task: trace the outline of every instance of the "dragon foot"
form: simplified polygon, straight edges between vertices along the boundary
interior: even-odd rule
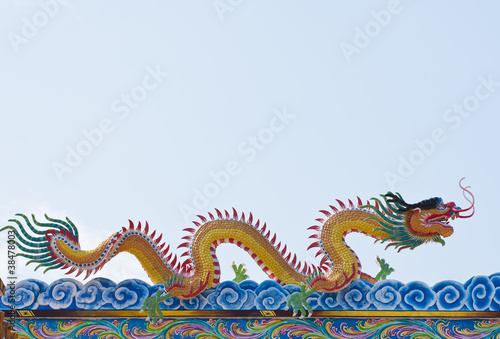
[[[385,280],[389,274],[390,276],[390,274],[395,271],[389,264],[384,261],[386,260],[379,258],[377,255],[376,261],[377,259],[377,263],[380,268],[380,272],[376,275],[375,279],[376,281]]]
[[[306,308],[308,312],[307,317],[311,317],[313,313],[313,309],[312,308],[307,301],[306,298],[316,292],[312,289],[306,290],[306,285],[302,284],[300,288],[300,292],[296,292],[290,295],[290,297],[288,298],[285,310],[288,310],[291,305],[293,309],[293,316],[296,316],[300,310],[301,316],[298,318],[302,319],[306,314]]]
[[[161,295],[161,290],[157,290],[156,294],[145,299],[141,308],[140,313],[147,310],[148,314],[146,321],[150,321],[154,324],[159,320],[163,320],[163,314],[160,308],[159,304],[164,301],[170,298],[171,294],[170,292],[163,295]]]
[[[236,266],[235,262],[233,260],[232,267],[232,268],[235,274],[235,278],[233,280],[234,282],[239,283],[247,279],[248,279],[248,274],[247,276],[246,271],[247,271],[243,264]]]

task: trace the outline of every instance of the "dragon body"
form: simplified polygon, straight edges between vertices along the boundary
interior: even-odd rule
[[[441,198],[432,198],[416,204],[407,204],[399,194],[388,193],[378,198],[372,198],[372,203],[363,204],[359,198],[356,204],[349,200],[347,206],[339,200],[339,207],[330,206],[330,210],[320,210],[324,217],[317,219],[318,225],[308,228],[313,231],[311,248],[318,247],[317,256],[321,256],[320,265],[302,263],[284,246],[276,241],[276,236],[250,214],[247,218],[233,209],[232,213],[216,210],[215,214],[208,213],[208,217],[199,216],[200,222],[194,221],[195,227],[184,229],[190,234],[182,238],[185,242],[179,246],[188,249],[182,256],[188,257],[181,263],[162,240],[162,235],[151,231],[147,222],[144,227],[131,223],[104,241],[93,250],[81,250],[78,238],[78,230],[68,218],[62,220],[46,217],[47,222],[38,222],[33,215],[32,220],[19,213],[17,219],[9,220],[18,226],[6,226],[0,231],[8,229],[17,235],[16,242],[20,251],[17,255],[28,258],[30,263],[38,263],[37,269],[44,266],[45,271],[55,269],[68,269],[68,273],[86,274],[85,278],[96,272],[120,252],[129,252],[137,258],[154,283],[164,283],[167,294],[183,299],[192,298],[206,289],[214,287],[220,282],[220,268],[216,253],[217,247],[223,243],[231,243],[245,250],[269,277],[281,284],[307,285],[310,289],[326,292],[337,292],[359,278],[375,282],[373,278],[361,271],[361,265],[358,258],[345,242],[345,236],[352,232],[360,232],[396,248],[414,248],[426,242],[438,242],[444,244],[443,238],[451,235],[454,231],[447,221],[459,217],[470,217],[474,212],[474,199],[471,193],[459,184],[471,206],[462,210],[453,203],[444,203]],[[472,209],[472,214],[465,216],[459,214]]]

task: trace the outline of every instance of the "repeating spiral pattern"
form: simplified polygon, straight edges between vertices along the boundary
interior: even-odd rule
[[[363,280],[356,280],[346,288],[336,293],[326,293],[316,292],[305,299],[314,310],[430,310],[453,311],[500,311],[500,273],[489,276],[477,276],[470,279],[464,284],[454,281],[442,281],[431,287],[422,282],[416,281],[407,284],[394,280],[383,280],[373,285]],[[60,279],[49,285],[38,280],[26,280],[16,283],[15,309],[107,309],[111,310],[132,309],[140,309],[145,299],[160,290],[164,293],[162,284],[150,285],[142,281],[134,279],[124,281],[117,284],[108,279],[98,278],[84,284],[72,279]],[[243,309],[272,310],[285,309],[287,300],[292,294],[301,291],[297,285],[282,286],[270,280],[259,283],[249,280],[238,284],[231,281],[222,282],[217,288],[208,290],[190,300],[182,300],[172,297],[159,304],[162,309],[171,310],[181,309],[190,310],[228,310]],[[8,294],[0,298],[0,309],[10,309]]]

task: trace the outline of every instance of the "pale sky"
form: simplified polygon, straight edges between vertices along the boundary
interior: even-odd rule
[[[398,253],[362,235],[349,235],[346,242],[359,256],[365,272],[376,276],[375,256],[383,257],[396,271],[389,277],[405,282],[420,280],[431,285],[444,279],[462,282],[475,275],[488,275],[500,271],[497,255],[500,227],[497,223],[499,153],[500,63],[498,3],[461,1],[373,1],[369,3],[338,1],[256,1],[234,0],[200,1],[43,1],[0,0],[0,94],[1,98],[0,151],[0,218],[4,226],[17,213],[71,219],[79,229],[81,249],[91,249],[132,220],[147,222],[176,248],[195,213],[205,215],[214,209],[235,209],[260,219],[302,260],[314,263],[315,250],[308,251],[310,227],[336,199],[368,199],[394,189],[410,203],[437,196],[467,208],[458,183],[463,176],[476,197],[476,213],[472,218],[453,220],[455,234],[446,239],[447,245],[431,244]],[[128,254],[120,254],[96,275],[118,281],[133,278],[150,281],[137,260]],[[266,278],[250,257],[240,249],[226,244],[218,249],[224,280],[232,280],[231,261],[246,262],[251,280],[261,281]],[[19,279],[35,278],[50,282],[66,276],[62,270],[43,274],[20,258],[17,263]],[[4,261],[0,263],[0,278],[7,275],[7,250],[3,250]]]

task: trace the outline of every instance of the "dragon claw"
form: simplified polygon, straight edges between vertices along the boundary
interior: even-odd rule
[[[164,301],[170,298],[172,294],[169,292],[165,294],[161,294],[161,290],[157,290],[156,293],[149,297],[144,300],[143,305],[140,311],[141,312],[148,310],[148,315],[145,321],[149,321],[153,323],[156,323],[158,319],[163,320],[163,314],[160,308],[159,304]]]
[[[378,267],[379,265],[380,271],[375,278],[376,281],[385,280],[389,274],[390,276],[390,274],[395,271],[385,260],[380,258],[378,256],[376,257],[377,263]]]
[[[235,277],[233,280],[234,282],[239,283],[247,279],[248,279],[248,274],[247,276],[246,271],[247,271],[244,264],[240,264],[239,266],[236,265],[234,261],[233,260],[232,266],[233,272],[234,270]]]
[[[300,311],[300,319],[304,318],[305,313],[306,315],[306,310],[309,312],[308,317],[312,316],[313,310],[309,304],[306,299],[316,291],[314,289],[310,289],[306,292],[306,285],[302,284],[300,288],[300,292],[296,292],[290,295],[287,302],[285,310],[287,310],[291,304],[293,311],[293,315],[291,316],[296,316]]]

